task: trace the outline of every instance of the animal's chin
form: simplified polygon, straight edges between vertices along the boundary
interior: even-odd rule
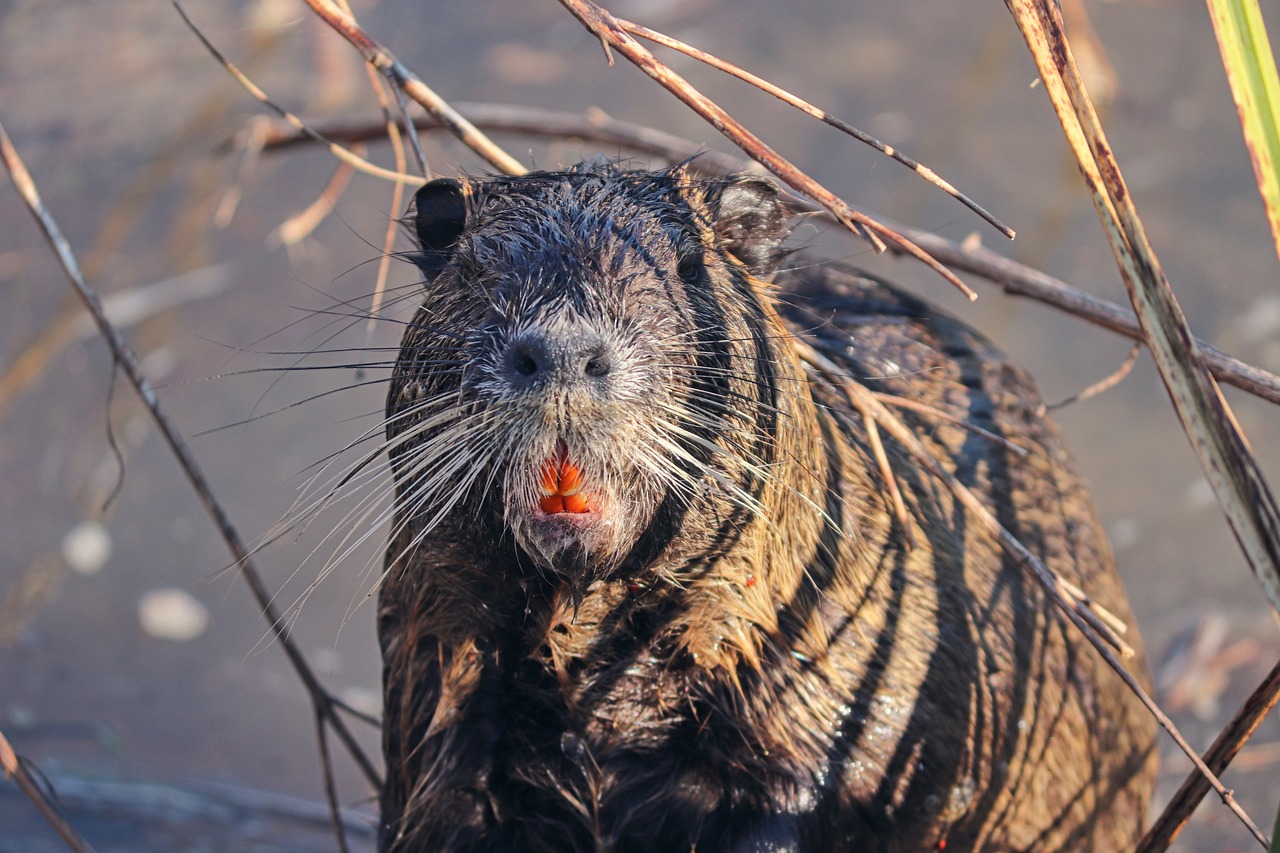
[[[619,559],[619,523],[608,513],[595,508],[580,512],[548,512],[539,505],[517,510],[511,524],[517,544],[539,567],[554,572],[576,587],[584,586],[609,574]]]

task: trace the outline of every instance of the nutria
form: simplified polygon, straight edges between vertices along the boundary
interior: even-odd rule
[[[1084,639],[985,531],[892,441],[884,442],[909,512],[905,531],[894,512],[861,419],[828,376],[807,368],[795,352],[800,336],[869,388],[928,404],[901,412],[909,426],[1048,566],[1125,620],[1131,615],[1094,509],[1055,426],[1038,414],[1039,395],[1029,377],[972,330],[886,283],[843,267],[787,254],[789,215],[771,182],[749,177],[699,181],[683,168],[648,173],[595,162],[518,178],[435,180],[418,191],[411,219],[426,293],[405,334],[389,392],[387,437],[395,479],[395,521],[378,611],[385,699],[381,848],[386,851],[719,851],[1126,850],[1139,835],[1155,772],[1153,721]],[[972,423],[1026,450],[1026,455],[943,416]]]

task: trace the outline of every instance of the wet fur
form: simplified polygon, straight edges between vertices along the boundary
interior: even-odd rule
[[[379,608],[385,694],[382,850],[912,851],[918,850],[1125,850],[1138,836],[1154,776],[1153,723],[1039,590],[939,486],[890,445],[918,547],[905,548],[859,418],[827,380],[803,367],[792,347],[799,334],[870,388],[914,399],[1003,436],[1029,451],[1026,457],[936,417],[904,410],[901,416],[1046,564],[1124,618],[1129,611],[1094,511],[1056,427],[1035,413],[1040,398],[1029,378],[971,330],[884,283],[833,264],[799,266],[765,283],[784,254],[786,213],[769,184],[752,178],[700,183],[681,171],[627,172],[597,161],[563,173],[428,185],[413,218],[423,248],[424,302],[406,333],[388,398],[388,445],[396,478],[396,517]],[[583,328],[605,340],[613,359],[605,383],[579,381],[527,394],[505,360],[522,333],[548,328],[573,341]],[[538,469],[563,440],[593,486],[600,522],[566,538],[534,513]]]

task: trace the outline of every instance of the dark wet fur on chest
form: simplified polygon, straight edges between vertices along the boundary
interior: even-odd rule
[[[423,249],[424,303],[407,332],[388,398],[388,445],[396,478],[396,519],[380,601],[379,633],[384,654],[386,780],[381,847],[385,850],[885,850],[1122,849],[1137,836],[1154,773],[1151,724],[1123,687],[1036,589],[936,483],[890,445],[918,546],[905,548],[859,418],[836,387],[800,362],[795,336],[801,336],[870,388],[923,403],[1018,443],[1026,456],[926,412],[902,409],[902,418],[1051,568],[1124,617],[1129,613],[1093,509],[1055,427],[1035,414],[1039,396],[1028,378],[974,332],[888,285],[841,267],[808,261],[780,274],[787,217],[771,185],[754,178],[699,182],[682,170],[630,173],[599,162],[526,178],[434,183],[420,191],[412,220]]]

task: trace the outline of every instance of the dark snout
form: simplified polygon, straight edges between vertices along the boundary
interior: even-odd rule
[[[568,323],[522,330],[509,343],[502,362],[505,379],[515,388],[555,387],[559,388],[588,387],[602,383],[615,367],[617,356],[615,349],[599,331],[585,323]]]

